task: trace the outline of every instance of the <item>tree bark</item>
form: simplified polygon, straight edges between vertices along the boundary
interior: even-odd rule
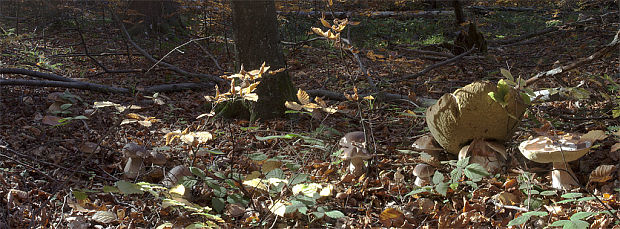
[[[463,7],[462,0],[453,0],[452,3],[454,10],[456,20],[456,24],[459,25],[463,24],[466,20],[463,10]]]
[[[273,70],[286,67],[286,63],[279,46],[278,27],[276,17],[275,4],[273,0],[232,0],[233,27],[236,45],[236,54],[239,64],[244,66],[246,70],[258,69],[264,61]],[[256,91],[259,97],[257,102],[250,104],[250,120],[263,119],[270,119],[282,117],[287,108],[284,105],[285,101],[290,101],[294,100],[294,88],[290,77],[286,71],[273,75],[265,74],[262,79]]]

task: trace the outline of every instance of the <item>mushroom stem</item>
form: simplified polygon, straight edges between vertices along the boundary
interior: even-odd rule
[[[573,178],[576,177],[568,164],[563,162],[553,162],[552,181],[552,187],[557,189],[568,190],[572,189],[579,186],[578,182]]]
[[[360,158],[353,158],[350,160],[349,171],[350,173],[356,176],[361,176],[359,175],[363,174],[365,167],[364,160]]]
[[[418,178],[417,176],[414,182],[415,186],[416,186],[420,187],[425,186],[430,184],[430,180],[429,177],[427,177],[423,178],[418,176]]]

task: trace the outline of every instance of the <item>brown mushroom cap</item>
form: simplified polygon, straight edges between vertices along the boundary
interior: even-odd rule
[[[130,157],[128,158],[134,157],[138,157],[143,158],[148,156],[147,149],[143,146],[136,144],[138,143],[131,142],[129,143],[128,143],[123,147],[123,151],[122,151],[125,157]]]
[[[347,147],[358,144],[365,144],[365,133],[362,131],[356,131],[354,132],[346,133],[344,137],[340,139],[339,144],[344,147]]]
[[[413,171],[413,175],[414,175],[421,178],[427,178],[433,175],[434,173],[434,168],[431,166],[427,164],[422,164],[424,163],[416,165],[416,166]]]
[[[528,159],[535,162],[543,163],[560,162],[564,161],[569,162],[579,159],[587,153],[592,145],[592,142],[585,140],[581,140],[578,136],[571,134],[568,134],[561,136],[555,141],[548,137],[542,136],[522,142],[519,146],[520,152]]]
[[[365,160],[369,159],[373,156],[369,154],[365,147],[365,135],[363,131],[357,131],[353,132],[347,133],[344,137],[340,139],[339,144],[343,147],[342,149],[344,150],[342,155],[342,159],[346,160],[353,159],[360,159]]]

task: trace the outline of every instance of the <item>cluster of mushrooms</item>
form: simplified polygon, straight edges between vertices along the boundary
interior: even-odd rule
[[[458,155],[458,159],[469,157],[471,163],[478,163],[492,173],[501,171],[508,157],[504,143],[511,138],[528,105],[521,98],[518,91],[510,88],[504,97],[504,104],[494,100],[488,94],[498,92],[498,85],[484,81],[471,83],[451,93],[447,93],[426,110],[426,122],[431,134],[419,138],[412,146],[415,150],[423,151],[433,156],[444,150],[451,154]],[[542,136],[523,141],[518,148],[525,158],[538,163],[553,163],[552,180],[552,188],[568,190],[579,186],[575,176],[567,163],[578,159],[588,152],[593,140],[589,139],[583,139],[573,133],[557,136]],[[342,159],[349,162],[349,172],[354,175],[359,176],[365,171],[365,160],[372,158],[366,148],[366,136],[362,130],[346,134],[339,143],[343,150]],[[414,168],[415,186],[423,186],[431,184],[431,178],[436,170],[432,167],[438,163],[428,162],[419,164]]]

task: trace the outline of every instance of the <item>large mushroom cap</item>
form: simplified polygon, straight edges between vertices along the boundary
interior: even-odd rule
[[[359,144],[364,144],[365,142],[365,135],[363,131],[356,131],[354,132],[346,133],[344,137],[340,139],[339,144],[344,147],[348,147],[353,145],[354,144],[358,143]]]
[[[138,157],[142,158],[147,156],[147,149],[143,146],[136,144],[138,143],[131,142],[129,143],[128,143],[123,147],[123,151],[122,151],[125,157]]]
[[[343,148],[342,159],[346,160],[353,159],[361,159],[366,160],[371,158],[372,156],[368,154],[368,153],[365,147],[365,135],[363,131],[357,131],[353,132],[347,133],[344,137],[340,139],[339,143]]]
[[[497,84],[485,81],[472,83],[461,88],[452,93],[445,94],[433,105],[428,108],[426,112],[426,122],[431,133],[437,142],[449,152],[453,154],[458,154],[461,148],[474,139],[495,140],[502,142],[510,138],[514,131],[515,126],[518,124],[527,106],[520,97],[518,91],[511,88],[504,98],[505,106],[494,100],[489,95],[490,92],[498,93]]]
[[[561,136],[555,141],[548,137],[542,136],[522,142],[519,146],[519,149],[526,158],[532,161],[542,163],[548,163],[565,161],[568,162],[579,159],[587,153],[592,145],[592,142],[585,140],[581,140],[578,136],[571,134],[568,134]]]

